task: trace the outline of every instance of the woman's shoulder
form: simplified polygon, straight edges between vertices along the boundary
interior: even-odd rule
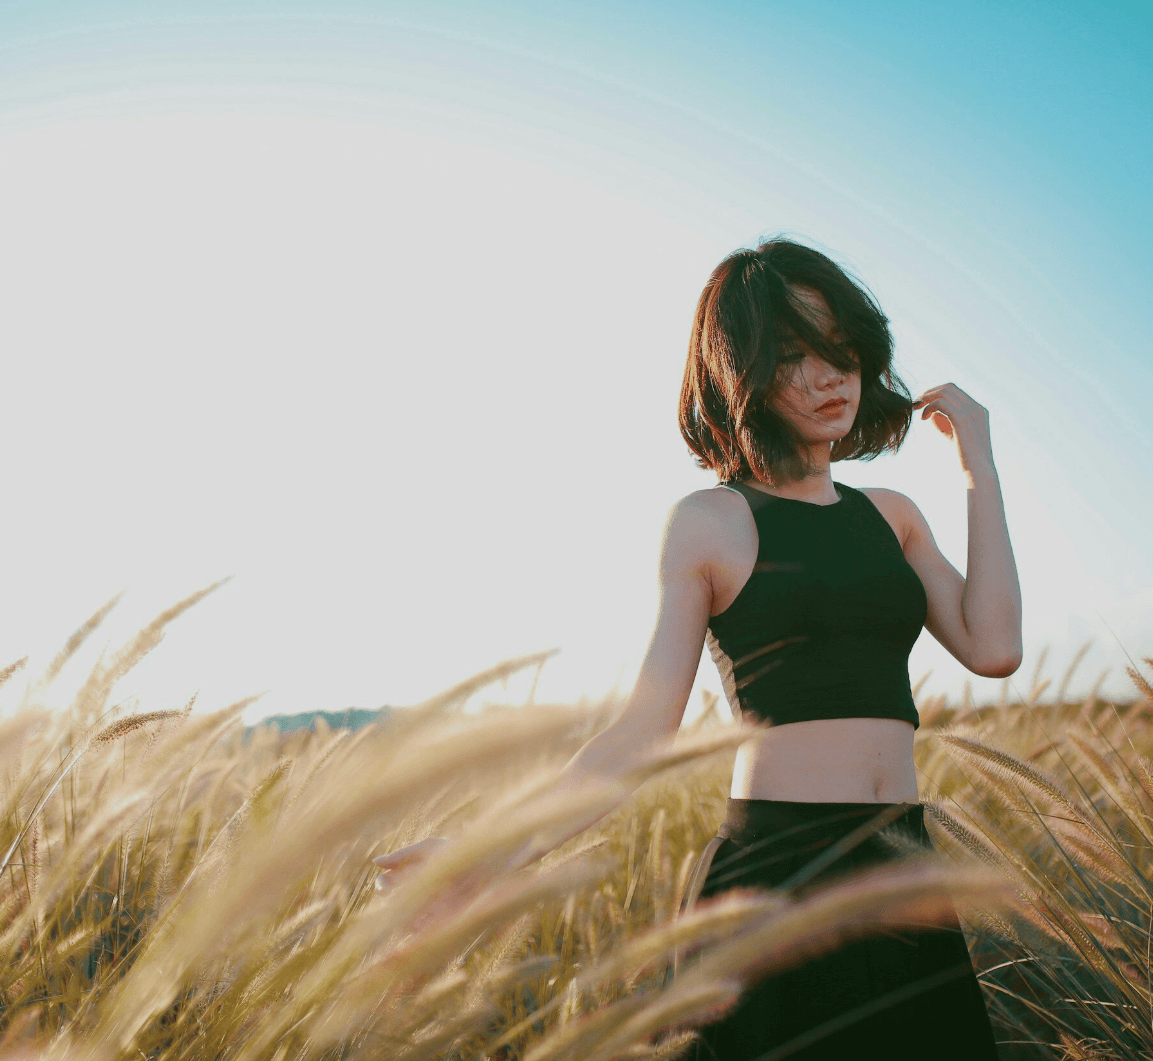
[[[672,504],[667,513],[664,535],[664,549],[688,555],[699,561],[711,562],[726,552],[736,528],[751,520],[748,504],[737,492],[719,487],[698,489],[685,495]]]
[[[690,526],[702,526],[706,529],[714,529],[717,521],[728,523],[734,514],[748,508],[748,504],[738,492],[721,484],[717,486],[695,490],[683,496],[673,503],[669,510],[669,519]]]
[[[869,499],[889,523],[903,548],[906,546],[910,529],[915,526],[918,518],[923,519],[917,506],[907,495],[889,488],[875,487],[856,487],[857,491]]]

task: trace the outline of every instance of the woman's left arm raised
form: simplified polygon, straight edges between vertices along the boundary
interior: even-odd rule
[[[913,404],[944,434],[955,443],[967,483],[968,538],[967,571],[956,603],[958,574],[938,550],[923,516],[910,501],[907,507],[909,516],[908,556],[926,586],[938,630],[930,629],[970,670],[987,677],[1005,677],[1015,672],[1022,660],[1022,599],[997,472],[993,461],[988,411],[952,382],[928,389]],[[944,569],[954,573],[951,580]]]

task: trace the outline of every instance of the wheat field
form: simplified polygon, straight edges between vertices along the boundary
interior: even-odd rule
[[[66,710],[47,708],[53,681],[116,602],[107,604],[79,629],[0,726],[4,810],[0,839],[0,1059],[311,1061],[370,1058],[422,1061],[602,1061],[683,1056],[698,1025],[732,1006],[749,979],[887,923],[961,910],[1004,1058],[1153,1059],[1153,749],[1147,731],[1153,688],[1133,667],[1134,700],[1065,702],[1074,659],[1052,703],[1041,704],[1040,665],[1027,701],[985,706],[923,699],[915,752],[938,856],[912,859],[797,900],[752,890],[728,893],[678,915],[693,864],[723,815],[734,750],[746,732],[708,702],[700,719],[626,785],[607,780],[561,802],[550,798],[550,784],[572,753],[611,718],[618,705],[493,704],[472,715],[460,710],[470,696],[546,656],[509,660],[425,702],[353,732],[324,725],[281,735],[273,724],[246,730],[239,720],[250,699],[207,714],[190,703],[141,711],[110,705],[115,685],[158,643],[167,625],[215,586],[174,605],[90,673]],[[370,859],[429,836],[449,836],[453,843],[386,889]],[[548,852],[526,866],[512,857],[530,840]],[[570,825],[592,810],[604,816],[572,839]],[[0,671],[0,684],[23,679],[23,659]]]

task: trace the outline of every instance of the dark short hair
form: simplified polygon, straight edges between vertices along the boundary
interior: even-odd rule
[[[892,370],[893,342],[887,318],[867,289],[824,253],[778,236],[751,249],[741,249],[727,256],[712,272],[696,307],[679,404],[679,427],[699,467],[715,470],[721,482],[752,477],[771,484],[800,477],[811,470],[804,462],[803,436],[770,405],[782,386],[780,361],[804,345],[834,366],[850,372],[861,366],[861,399],[853,426],[846,436],[832,443],[831,460],[870,459],[887,450],[896,452],[910,428],[913,406],[908,389]],[[795,300],[793,288],[810,288],[822,294],[838,326],[828,341]]]

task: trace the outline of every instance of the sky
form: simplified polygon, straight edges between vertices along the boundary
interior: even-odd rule
[[[950,381],[985,406],[1022,589],[1025,661],[1007,685],[1013,700],[1050,677],[1043,703],[1086,643],[1069,695],[1133,696],[1125,666],[1153,654],[1149,430],[1153,208],[1149,200],[1153,8],[1109,3],[282,3],[107,3],[0,3],[0,342],[7,386],[0,435],[6,565],[0,565],[0,654],[38,673],[81,621],[120,591],[124,598],[48,694],[63,706],[95,660],[176,600],[227,575],[232,579],[173,623],[164,642],[117,688],[114,699],[152,711],[196,700],[202,710],[264,692],[248,715],[412,704],[506,658],[557,648],[534,684],[528,672],[478,698],[569,702],[631,687],[655,620],[657,550],[667,509],[716,477],[695,467],[676,427],[676,408],[693,306],[712,267],[731,250],[781,232],[824,249],[869,285],[893,323],[897,371],[913,395]],[[916,418],[899,453],[832,465],[834,481],[901,490],[918,504],[947,558],[966,572],[966,487],[952,442]],[[919,694],[998,700],[1003,682],[971,675],[924,631],[909,660]],[[688,716],[720,682],[706,654]]]

